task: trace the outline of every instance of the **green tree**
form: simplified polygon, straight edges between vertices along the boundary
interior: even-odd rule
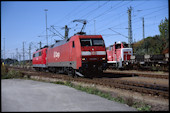
[[[159,35],[156,35],[152,37],[150,36],[146,38],[145,39],[138,42],[133,45],[133,49],[134,53],[136,53],[138,55],[151,54],[149,55],[161,54],[164,48],[162,39]]]
[[[161,20],[161,22],[159,26],[157,27],[159,27],[160,35],[150,36],[146,38],[143,40],[137,42],[133,44],[133,49],[134,53],[136,53],[138,55],[150,54],[151,55],[162,54],[162,52],[168,48],[169,48],[169,19],[165,18],[164,20]]]
[[[161,22],[159,26],[160,35],[163,41],[163,43],[164,49],[169,48],[169,19],[167,19],[166,16],[164,20],[161,20]]]

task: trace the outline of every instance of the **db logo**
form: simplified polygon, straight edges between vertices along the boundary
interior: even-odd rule
[[[60,56],[60,52],[54,52],[54,58],[59,58]]]
[[[91,53],[92,55],[96,55],[96,51],[92,51]]]

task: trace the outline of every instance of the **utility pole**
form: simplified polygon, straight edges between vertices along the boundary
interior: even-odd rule
[[[68,35],[69,29],[66,24],[65,27],[65,39],[68,39]]]
[[[145,38],[144,29],[144,17],[142,18],[143,26],[143,40]]]
[[[19,63],[21,67],[21,54],[19,54]]]
[[[13,59],[12,57],[13,61],[13,64],[15,64],[15,57],[14,53],[12,53]]]
[[[31,42],[29,45],[29,63],[31,66]]]
[[[48,38],[47,25],[47,13],[48,9],[43,10],[45,11],[46,15],[46,33],[47,45],[48,47]]]
[[[41,48],[41,44],[42,44],[40,40],[40,43],[37,44],[40,44],[40,50]]]
[[[5,59],[5,38],[3,38],[4,40],[4,61]]]
[[[94,34],[96,35],[95,23],[96,20],[94,20]]]
[[[18,48],[16,48],[16,59],[18,62]]]
[[[23,64],[24,66],[25,54],[24,45],[24,41],[23,43]]]
[[[129,9],[128,7],[128,35],[129,39],[128,37],[129,48],[131,48],[132,40],[132,31],[131,18],[131,12],[132,8],[131,5]]]

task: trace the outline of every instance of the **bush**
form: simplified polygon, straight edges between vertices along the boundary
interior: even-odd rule
[[[1,64],[1,78],[3,78],[7,75],[8,71],[8,68],[6,66],[2,66]]]
[[[16,71],[12,69],[13,70],[9,70],[8,73],[7,73],[0,77],[3,79],[17,78],[19,78],[23,77],[23,75],[20,71]]]

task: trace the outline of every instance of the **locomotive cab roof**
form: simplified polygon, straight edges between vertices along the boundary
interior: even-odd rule
[[[121,44],[121,41],[119,41],[115,44]]]
[[[46,48],[50,47],[46,45],[45,46],[41,48],[36,50],[36,51]]]
[[[69,38],[67,38],[63,40],[56,40],[56,43],[50,46],[50,48],[52,48],[62,45],[66,43],[71,39]]]
[[[68,38],[67,38],[63,40],[57,40],[56,39],[55,44],[52,45],[48,48],[51,49],[49,48],[54,48],[58,46],[62,45],[68,42],[72,37]],[[76,35],[79,36],[100,36],[98,35],[86,35],[85,31],[84,33],[83,31],[82,34],[80,34],[82,33],[73,35],[76,36]],[[82,35],[83,34],[85,33],[85,35]]]

